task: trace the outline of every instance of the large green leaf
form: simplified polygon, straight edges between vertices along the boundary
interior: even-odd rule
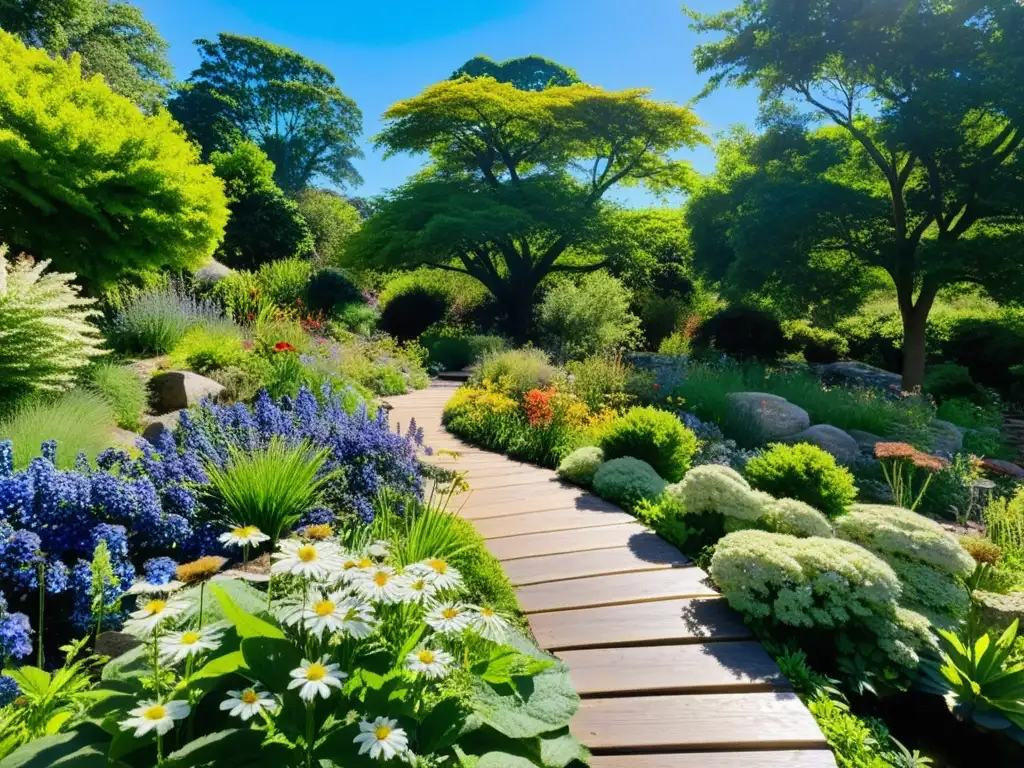
[[[289,750],[281,744],[270,744],[262,747],[263,733],[249,728],[240,728],[218,731],[191,741],[187,745],[168,756],[166,765],[170,768],[196,768],[200,766],[215,766],[219,768],[226,768],[236,766],[263,766],[274,767],[287,764]]]
[[[4,674],[13,678],[25,694],[31,697],[40,698],[45,695],[50,685],[51,675],[41,669],[31,666],[24,666],[18,669],[5,670]]]
[[[500,732],[512,738],[529,738],[566,727],[579,705],[579,699],[569,679],[568,669],[564,664],[558,663],[540,674],[521,682],[517,690],[509,689],[507,693],[501,693],[483,681],[477,681],[473,699],[474,708],[484,721]]]
[[[541,755],[541,761],[546,768],[566,768],[571,765],[586,765],[589,759],[589,752],[578,740],[571,736],[567,728],[558,735],[547,734],[540,737]]]
[[[264,637],[248,637],[242,640],[241,652],[251,675],[261,682],[271,691],[277,693],[284,693],[291,679],[289,673],[300,665],[303,658],[301,650],[285,639]]]
[[[284,633],[277,627],[242,609],[233,599],[222,584],[210,584],[210,591],[216,598],[226,619],[233,624],[238,635],[242,638],[285,638]]]
[[[245,661],[241,650],[239,650],[214,658],[209,661],[193,675],[192,679],[197,680],[208,678],[215,678],[234,673],[245,667]]]
[[[515,755],[503,752],[491,752],[482,755],[476,763],[475,768],[536,768],[536,764],[529,759]]]
[[[439,753],[454,744],[464,729],[464,707],[457,697],[451,697],[445,699],[435,706],[423,720],[418,729],[419,739],[419,750],[425,754]]]
[[[74,731],[57,735],[43,737],[32,741],[16,750],[0,762],[0,768],[96,768],[107,768],[109,764],[106,755],[110,737],[96,726],[87,724]]]

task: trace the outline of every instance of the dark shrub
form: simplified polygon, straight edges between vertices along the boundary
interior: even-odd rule
[[[835,362],[847,356],[849,352],[849,346],[846,340],[837,332],[815,327],[804,321],[789,323],[786,329],[787,336],[793,347],[802,351],[806,361],[810,363],[830,363]]]
[[[902,351],[893,340],[876,331],[865,337],[849,339],[850,358],[896,373],[902,371],[903,359]]]
[[[686,273],[686,269],[680,264],[675,262],[664,262],[655,270],[653,288],[655,293],[662,298],[670,298],[685,301],[690,299],[694,291],[694,284]]]
[[[1003,392],[1009,391],[1014,381],[1010,368],[1024,360],[1024,332],[1002,320],[994,319],[970,319],[957,324],[953,329],[943,347],[946,358],[953,362],[966,367],[975,381]]]
[[[310,309],[330,314],[334,308],[347,304],[364,301],[362,293],[358,286],[342,271],[334,268],[325,268],[315,273],[310,279],[306,289],[307,297],[307,304]]]
[[[692,340],[695,350],[714,350],[734,357],[767,361],[775,361],[782,357],[788,345],[779,322],[772,314],[761,310],[734,305],[720,311],[703,323]]]
[[[413,286],[407,291],[393,297],[383,309],[378,324],[379,329],[402,341],[415,340],[431,326],[443,320],[449,308],[449,301],[444,295],[437,291],[421,286]]]
[[[977,405],[988,405],[992,400],[990,394],[972,379],[970,373],[966,367],[953,363],[944,363],[931,366],[926,371],[924,383],[924,390],[940,403],[955,399],[965,399]]]
[[[607,460],[623,457],[630,457],[646,462],[664,479],[673,482],[680,480],[690,466],[697,447],[697,441],[693,432],[681,424],[673,414],[653,407],[635,407],[609,423],[600,436],[600,446]]]
[[[487,352],[504,350],[505,342],[499,337],[492,336],[438,335],[427,334],[420,338],[420,344],[427,349],[429,362],[437,365],[448,371],[456,371],[464,369],[478,360]]]

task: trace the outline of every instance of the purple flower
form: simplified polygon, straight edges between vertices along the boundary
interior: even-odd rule
[[[4,707],[9,705],[15,701],[21,694],[21,690],[17,683],[12,677],[5,675],[0,675],[0,707]]]
[[[171,581],[174,577],[179,563],[168,557],[158,557],[147,560],[143,565],[146,582],[155,585],[164,585]]]
[[[0,657],[20,659],[30,655],[32,651],[31,629],[28,617],[22,613],[7,613],[7,603],[0,594]]]

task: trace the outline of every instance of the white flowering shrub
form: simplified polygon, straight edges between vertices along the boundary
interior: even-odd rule
[[[928,616],[933,624],[948,626],[952,620],[966,616],[970,603],[970,592],[961,580],[929,565],[896,556],[883,557],[900,579],[902,590],[901,603]]]
[[[103,338],[91,321],[100,314],[94,307],[95,301],[79,296],[79,288],[71,282],[76,275],[45,272],[50,262],[21,259],[11,263],[6,259],[6,246],[0,246],[0,404],[37,392],[56,392],[70,388],[78,371],[86,366],[91,358],[104,353],[100,346]]]
[[[823,514],[804,502],[789,498],[775,499],[769,496],[764,502],[764,512],[757,522],[759,526],[769,531],[803,538],[810,537],[832,538],[835,534],[831,523]]]
[[[562,478],[570,482],[583,487],[588,487],[592,485],[595,473],[604,461],[604,453],[600,448],[591,446],[577,449],[564,458],[557,468],[557,474]]]
[[[927,619],[900,608],[901,585],[893,569],[878,557],[858,545],[837,539],[801,538],[755,530],[730,533],[718,542],[709,571],[731,606],[750,618],[798,628],[843,632],[861,636],[884,654],[885,662],[907,669],[917,667],[920,650],[932,642]]]
[[[185,590],[180,582],[135,585],[138,603],[125,627],[144,644],[108,667],[88,706],[68,732],[36,739],[8,757],[16,765],[72,764],[76,755],[88,755],[94,764],[118,764],[130,752],[132,765],[172,765],[176,768],[241,765],[265,768],[396,765],[430,768],[468,764],[562,766],[586,758],[586,750],[567,733],[567,724],[580,703],[563,664],[539,650],[493,609],[464,603],[463,576],[439,557],[403,565],[396,558],[401,549],[380,540],[351,553],[329,538],[329,526],[310,526],[306,538],[283,540],[273,557],[267,597],[237,581],[220,581]],[[178,568],[179,579],[210,578],[224,560],[205,558]],[[231,544],[245,547],[255,534],[248,528],[230,532]],[[195,609],[206,589],[207,610]],[[223,621],[210,615],[210,601]]]
[[[597,470],[593,479],[593,490],[600,496],[628,508],[634,506],[643,500],[653,500],[659,497],[666,486],[665,482],[650,465],[643,461],[629,457],[621,457],[604,463]]]

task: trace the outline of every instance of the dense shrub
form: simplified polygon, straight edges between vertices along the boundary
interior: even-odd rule
[[[617,355],[595,355],[580,361],[571,361],[566,365],[567,379],[566,383],[571,392],[595,412],[605,408],[617,409],[624,405],[628,398],[626,394],[631,378],[636,370]]]
[[[333,190],[306,187],[295,197],[299,212],[306,223],[313,237],[315,254],[322,263],[339,264],[347,240],[361,225],[361,216],[356,208]]]
[[[916,510],[927,517],[934,518],[943,518],[951,520],[968,516],[974,503],[974,484],[983,477],[975,459],[969,455],[962,453],[954,456],[948,464],[933,474],[926,492]]]
[[[306,288],[307,303],[311,310],[331,314],[336,309],[344,305],[364,303],[362,292],[346,273],[341,270],[332,268],[326,268],[317,271],[310,279]]]
[[[502,352],[506,347],[505,340],[498,336],[476,335],[468,335],[455,331],[448,331],[438,335],[426,334],[420,337],[420,344],[427,349],[429,362],[448,372],[463,370],[488,354]]]
[[[662,342],[678,330],[687,312],[687,306],[677,299],[659,296],[652,293],[644,296],[638,300],[636,310],[644,340],[644,349],[658,350]]]
[[[116,415],[107,399],[96,393],[77,388],[52,399],[39,399],[26,401],[0,422],[0,439],[13,442],[13,465],[20,469],[28,465],[31,459],[42,454],[61,469],[73,467],[79,453],[84,453],[91,458],[110,445]]]
[[[544,346],[560,360],[581,359],[594,354],[608,352],[617,348],[634,346],[639,336],[639,321],[630,311],[630,294],[619,280],[603,272],[595,272],[584,277],[577,283],[566,281],[560,282],[548,291],[537,308],[537,326]]]
[[[492,352],[484,355],[470,381],[478,385],[488,380],[497,388],[518,400],[529,390],[547,388],[556,378],[559,372],[551,364],[547,355],[541,350],[530,348]]]
[[[582,487],[590,487],[593,482],[594,476],[598,469],[605,461],[603,451],[597,447],[590,446],[577,449],[563,459],[556,470],[560,477]]]
[[[312,263],[305,259],[293,257],[269,261],[261,265],[256,274],[256,280],[261,294],[266,300],[279,307],[299,307],[305,299],[307,287],[313,273]]]
[[[43,261],[34,264],[29,260],[20,260],[11,265],[6,260],[6,246],[0,246],[0,409],[20,398],[41,392],[57,392],[71,387],[77,371],[87,365],[91,358],[101,354],[99,330],[91,322],[99,313],[92,308],[94,302],[79,296],[79,288],[70,282],[75,275],[46,272],[49,262]]]
[[[333,320],[338,326],[349,332],[362,336],[369,336],[377,325],[380,313],[376,307],[360,301],[341,305],[334,309]]]
[[[733,306],[721,310],[704,321],[697,331],[692,341],[694,349],[700,351],[713,350],[736,358],[771,362],[780,359],[787,350],[788,344],[778,320],[771,314],[762,310],[738,306]]]
[[[810,363],[831,363],[846,357],[849,353],[849,346],[845,338],[839,332],[814,327],[805,321],[796,321],[785,324],[785,333],[792,347],[802,352],[806,361]]]
[[[614,502],[629,509],[643,500],[652,500],[657,498],[667,485],[650,464],[642,460],[630,457],[613,458],[600,465],[593,477],[592,485],[595,493],[603,498]]]
[[[493,299],[483,285],[470,275],[425,267],[409,272],[401,272],[392,277],[381,287],[378,299],[381,308],[385,308],[390,302],[399,296],[410,291],[424,291],[433,293],[444,298],[447,311],[444,321],[458,325],[470,324],[473,320],[484,320],[479,315],[485,312],[489,304],[493,303]],[[489,322],[476,322],[482,327],[489,327]]]
[[[150,354],[164,354],[170,351],[191,328],[217,320],[222,315],[214,302],[197,299],[180,287],[173,285],[142,291],[129,295],[120,301],[107,332],[110,341],[118,351],[127,353]]]
[[[176,368],[189,370],[204,374],[230,366],[243,367],[250,354],[243,348],[244,335],[240,328],[227,320],[196,327],[186,333],[170,352],[170,364]]]
[[[852,475],[845,467],[838,466],[833,456],[817,446],[802,443],[794,445],[775,444],[746,463],[744,475],[753,487],[777,497],[786,497],[802,501],[831,517],[839,516],[855,500],[857,492]]]
[[[974,381],[1003,392],[1009,392],[1014,382],[1010,369],[1024,358],[1024,322],[1018,320],[1014,322],[1001,318],[969,319],[957,324],[950,333],[949,337],[942,346],[943,353],[951,361],[966,368]]]
[[[104,397],[114,410],[118,426],[137,432],[141,424],[141,416],[146,408],[148,394],[145,380],[133,368],[108,362],[101,362],[90,367],[86,377],[89,387]]]
[[[395,296],[383,306],[378,323],[379,329],[402,341],[415,340],[433,325],[444,319],[450,306],[447,297],[442,293],[431,290],[425,287],[415,286]]]
[[[690,466],[697,447],[696,436],[671,413],[652,407],[635,407],[607,424],[600,436],[600,445],[607,459],[630,457],[643,460],[653,467],[660,476],[671,482],[680,480]]]

